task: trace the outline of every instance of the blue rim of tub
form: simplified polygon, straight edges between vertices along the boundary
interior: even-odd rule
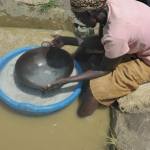
[[[33,104],[25,103],[21,103],[17,102],[11,98],[9,97],[0,89],[0,100],[1,100],[10,107],[18,111],[29,114],[40,115],[52,113],[62,109],[74,102],[78,97],[81,91],[82,82],[79,82],[75,88],[72,94],[67,98],[57,103],[49,105],[43,106],[38,106]],[[2,70],[9,61],[18,55],[25,52],[29,51],[30,49],[38,47],[38,46],[33,45],[31,46],[26,46],[21,48],[15,49],[8,53],[2,57],[0,59],[0,71]],[[77,62],[75,60],[75,66],[77,69],[78,73],[80,73],[82,72],[81,68]]]

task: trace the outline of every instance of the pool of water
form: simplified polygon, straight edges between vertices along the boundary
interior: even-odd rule
[[[106,140],[109,122],[109,118],[108,109],[99,109],[91,116],[83,119],[78,117],[76,113],[79,104],[78,100],[66,108],[56,113],[50,115],[39,117],[33,117],[25,116],[21,114],[15,112],[10,109],[1,102],[0,103],[0,118],[1,122],[0,127],[0,149],[3,150],[65,150],[105,150]],[[27,45],[34,44],[39,44],[44,40],[52,40],[51,34],[59,34],[72,36],[72,33],[68,32],[60,31],[40,30],[30,29],[5,28],[0,28],[0,54],[1,56],[13,49]],[[70,47],[68,46],[64,48],[71,52],[75,52],[75,47]]]

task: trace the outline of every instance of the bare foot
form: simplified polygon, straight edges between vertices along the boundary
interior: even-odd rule
[[[85,117],[90,115],[94,113],[94,111],[98,108],[99,104],[95,98],[93,96],[89,87],[88,87],[85,89],[84,90],[80,98],[82,102],[81,103],[80,108],[79,106],[78,113],[79,117]]]

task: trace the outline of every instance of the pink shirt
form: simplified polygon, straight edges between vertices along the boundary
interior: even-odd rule
[[[105,26],[103,30],[104,34],[102,41],[103,44],[105,49],[105,53],[106,57],[111,58],[115,58],[121,56],[125,54],[134,54],[134,53],[146,63],[150,66],[150,7],[149,7],[142,3],[135,0],[107,0],[107,2],[109,9],[107,24]]]

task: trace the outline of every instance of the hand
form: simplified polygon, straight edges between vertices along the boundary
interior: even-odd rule
[[[57,79],[59,80],[52,82],[54,83],[48,84],[48,85],[46,89],[44,90],[51,90],[59,88],[63,85],[67,83],[68,83],[66,78],[61,78],[63,79]]]
[[[41,45],[43,47],[51,47],[49,46],[60,48],[64,46],[63,37],[59,35],[53,35],[53,39],[54,38],[51,42],[47,41],[43,41]]]

